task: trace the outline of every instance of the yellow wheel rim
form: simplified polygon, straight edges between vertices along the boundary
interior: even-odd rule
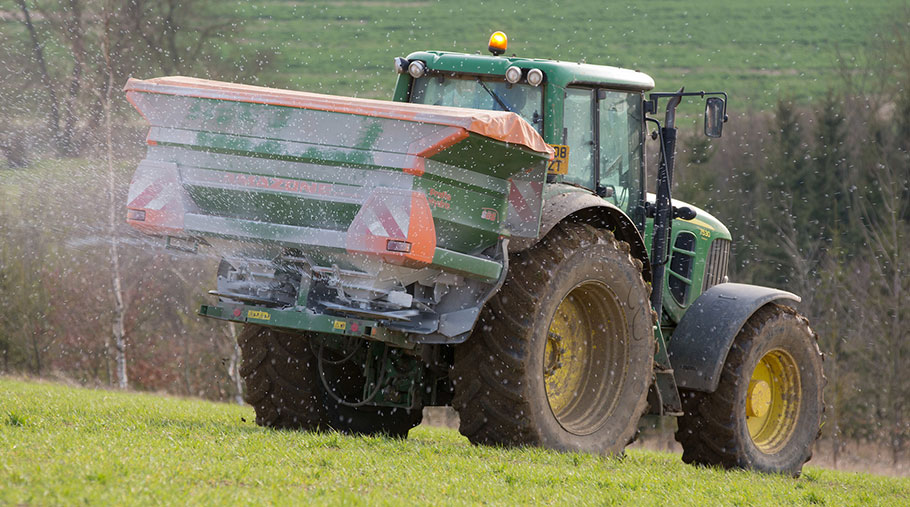
[[[768,351],[758,362],[752,374],[747,390],[745,402],[746,421],[751,439],[758,449],[767,454],[772,454],[782,449],[795,431],[800,405],[800,381],[799,370],[794,359],[786,352],[779,349]]]
[[[629,340],[625,316],[615,295],[602,282],[588,281],[578,285],[567,294],[556,309],[549,326],[543,358],[543,374],[548,403],[557,420],[567,431],[580,435],[591,434],[602,426],[613,411],[628,367],[627,361]]]

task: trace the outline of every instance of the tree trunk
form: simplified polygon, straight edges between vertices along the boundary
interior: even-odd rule
[[[113,372],[111,364],[111,349],[110,340],[112,335],[105,334],[104,345],[104,360],[106,368],[107,380],[108,387],[113,384]]]
[[[236,403],[241,405],[244,404],[243,397],[243,388],[242,379],[239,370],[241,356],[240,348],[237,340],[236,327],[234,323],[229,323],[228,327],[232,346],[232,353],[230,357],[228,368],[228,372],[236,390],[234,398]]]
[[[901,251],[899,234],[900,220],[897,209],[893,209],[890,217],[893,254],[891,261],[892,281],[892,318],[889,341],[891,346],[889,351],[891,358],[889,380],[889,403],[892,421],[890,427],[891,434],[892,462],[893,467],[897,465],[902,442],[900,400],[902,391],[900,383],[902,379],[900,371],[901,357],[901,330],[902,286]]]
[[[73,59],[73,67],[67,96],[64,106],[64,124],[60,136],[61,149],[63,154],[67,156],[75,156],[79,151],[76,145],[75,138],[77,116],[76,111],[76,105],[81,87],[85,52],[83,38],[83,28],[81,22],[82,11],[78,0],[70,0],[70,17],[64,24],[67,33],[65,34],[70,40]]]
[[[59,124],[59,113],[56,92],[48,72],[42,46],[31,18],[30,12],[24,0],[16,0],[23,15],[23,21],[29,34],[32,46],[33,55],[38,65],[41,76],[41,80],[47,95],[50,111],[48,118],[48,128],[49,134],[53,136],[54,140],[55,149],[60,153],[63,147],[60,139]]]
[[[107,79],[104,98],[104,108],[106,139],[106,158],[108,173],[109,211],[110,254],[114,299],[113,340],[115,352],[115,359],[118,387],[122,389],[128,388],[126,348],[126,340],[124,327],[125,313],[119,258],[119,243],[116,230],[118,211],[115,189],[116,176],[113,165],[113,153],[111,113],[113,84],[114,74],[110,54],[110,13],[109,6],[105,6],[104,23],[104,32],[102,40],[102,47],[107,73]]]
[[[830,363],[831,365],[831,372],[829,375],[829,382],[834,388],[834,395],[832,396],[831,407],[833,428],[832,435],[832,459],[834,469],[838,469],[839,456],[841,444],[840,439],[840,426],[839,415],[840,401],[838,393],[838,383],[837,358],[836,354],[832,354]]]
[[[41,352],[39,342],[39,326],[31,326],[31,341],[34,357],[34,373],[37,377],[41,376],[42,371]]]
[[[186,395],[191,396],[193,395],[190,374],[191,376],[189,343],[190,339],[185,331],[181,333],[183,340],[183,373]]]

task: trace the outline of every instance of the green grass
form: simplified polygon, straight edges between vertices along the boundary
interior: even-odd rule
[[[800,479],[692,467],[682,464],[676,455],[631,450],[624,459],[532,449],[503,449],[473,446],[453,430],[422,427],[413,429],[407,441],[265,430],[254,425],[251,408],[144,394],[100,391],[0,378],[0,504],[117,504],[186,503],[257,504],[266,503],[441,504],[482,503],[505,504],[547,503],[552,504],[716,505],[847,504],[906,505],[910,500],[910,480],[807,468]]]
[[[671,0],[655,0],[627,4],[594,0],[564,2],[529,0],[520,4],[509,2],[389,1],[382,0],[297,2],[280,0],[254,2],[221,2],[216,8],[217,15],[243,19],[242,39],[231,44],[275,51],[275,69],[258,76],[263,84],[334,93],[389,98],[394,81],[391,58],[424,49],[485,52],[487,39],[494,30],[504,30],[510,37],[509,54],[622,66],[641,70],[654,76],[659,89],[670,91],[684,85],[689,89],[724,89],[732,93],[731,107],[767,109],[781,96],[809,100],[840,84],[838,57],[845,56],[852,72],[860,67],[848,59],[876,52],[875,39],[893,37],[894,23],[907,18],[906,0],[851,2],[844,0],[783,1],[705,0],[696,3]]]
[[[772,108],[780,96],[806,102],[824,95],[828,89],[842,85],[841,66],[855,78],[864,73],[867,80],[884,79],[860,62],[882,58],[881,44],[905,32],[910,9],[909,0],[766,0],[762,1],[728,0],[623,2],[530,0],[519,2],[416,0],[255,0],[217,0],[204,5],[201,23],[233,27],[220,48],[221,59],[249,69],[254,51],[261,50],[274,55],[272,68],[256,75],[257,84],[337,94],[390,99],[395,78],[391,59],[418,50],[431,49],[486,53],[487,38],[494,30],[503,30],[510,36],[509,54],[630,67],[653,75],[660,90],[672,91],[685,84],[688,90],[723,89],[731,93],[731,111]],[[23,27],[10,15],[0,19],[0,30],[22,41],[27,37]],[[52,42],[47,47],[54,68],[66,69],[72,60]],[[12,13],[19,10],[13,2],[0,0],[0,9]],[[138,78],[154,77],[142,75],[143,62],[136,62]]]

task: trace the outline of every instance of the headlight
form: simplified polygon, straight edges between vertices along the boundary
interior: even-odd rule
[[[394,60],[394,66],[397,73],[402,74],[408,72],[409,63],[407,59],[402,57],[396,57]]]
[[[409,64],[408,69],[408,73],[414,78],[420,78],[426,74],[426,66],[424,62],[420,61],[414,61]]]
[[[537,86],[541,84],[544,76],[541,70],[535,68],[530,70],[527,75],[527,80],[529,84],[533,86]]]
[[[506,71],[505,75],[506,81],[513,84],[517,83],[521,80],[522,74],[521,69],[515,66],[510,66]]]

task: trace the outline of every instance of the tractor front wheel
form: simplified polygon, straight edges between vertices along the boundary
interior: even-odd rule
[[[736,338],[728,354],[717,390],[712,393],[682,391],[685,416],[679,417],[676,438],[683,446],[683,461],[689,463],[751,469],[764,472],[799,475],[803,465],[812,456],[812,447],[818,436],[824,406],[822,394],[825,381],[817,339],[806,319],[788,307],[770,304],[757,311],[747,322]]]
[[[266,327],[247,324],[238,337],[238,344],[241,350],[240,374],[245,383],[244,400],[255,408],[257,425],[287,429],[315,430],[326,427],[326,412],[318,385],[315,359],[306,338],[298,334],[282,332]]]

